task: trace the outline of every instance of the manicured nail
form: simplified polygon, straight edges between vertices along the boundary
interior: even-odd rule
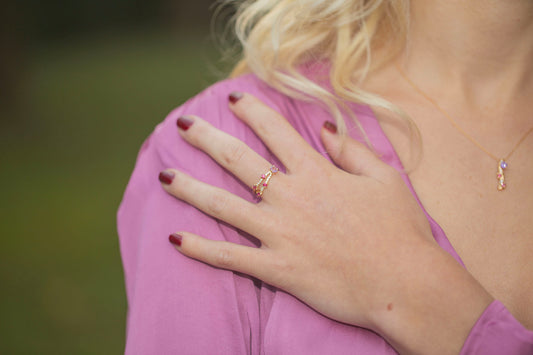
[[[337,126],[333,123],[329,121],[325,121],[323,125],[323,127],[333,134],[337,133]]]
[[[238,101],[243,97],[243,93],[236,91],[235,91],[231,93],[230,94],[228,98],[231,103],[234,104]]]
[[[172,172],[168,171],[161,171],[159,175],[159,181],[163,183],[168,185],[171,184],[175,176],[176,175]]]
[[[177,126],[184,131],[188,130],[192,125],[193,125],[194,121],[193,119],[187,116],[182,116],[178,118],[177,122]]]
[[[178,234],[174,233],[169,235],[169,239],[170,243],[175,244],[173,245],[181,246],[182,242],[182,236]]]

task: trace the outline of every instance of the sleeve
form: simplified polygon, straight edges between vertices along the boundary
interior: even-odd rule
[[[493,301],[487,308],[478,320],[471,331],[461,351],[461,355],[499,355],[503,354],[510,355],[533,355],[533,332],[528,330],[516,320],[500,301]]]
[[[261,154],[268,156],[269,152],[248,127],[234,117],[228,107],[227,96],[233,90],[247,91],[262,96],[247,81],[222,82],[208,89],[172,112],[154,131],[141,147],[134,170],[123,197],[117,216],[117,224],[125,277],[128,308],[125,353],[130,354],[251,354],[259,353],[260,329],[258,291],[251,277],[215,268],[180,255],[168,241],[169,234],[176,231],[185,230],[216,240],[225,240],[251,246],[258,246],[255,239],[236,229],[212,218],[167,194],[160,186],[158,175],[161,170],[171,167],[179,169],[207,183],[224,188],[251,201],[252,195],[247,187],[230,174],[218,166],[209,156],[189,145],[179,136],[176,125],[177,118],[185,114],[197,115],[244,141]]]

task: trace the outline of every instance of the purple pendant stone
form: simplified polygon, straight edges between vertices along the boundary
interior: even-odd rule
[[[503,160],[500,161],[500,166],[502,169],[506,169],[507,167],[507,163]]]

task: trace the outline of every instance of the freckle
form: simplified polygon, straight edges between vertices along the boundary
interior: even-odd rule
[[[387,310],[390,311],[393,309],[393,304],[391,303],[390,302],[387,306]]]

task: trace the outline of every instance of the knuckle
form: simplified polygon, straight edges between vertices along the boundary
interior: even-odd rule
[[[270,282],[276,286],[287,289],[290,288],[292,282],[290,277],[287,275],[293,275],[295,271],[294,265],[290,263],[285,260],[277,260],[269,266],[272,273]]]
[[[225,247],[222,247],[216,252],[215,257],[215,264],[223,268],[228,268],[232,267],[234,263],[233,261],[234,259],[229,249]]]
[[[260,136],[262,136],[266,135],[271,131],[272,127],[272,120],[264,119],[257,119],[253,121],[253,128],[256,133]]]
[[[245,144],[239,141],[240,142],[235,142],[229,145],[226,149],[222,151],[222,158],[226,166],[233,166],[239,163],[243,158],[247,152],[248,148]]]
[[[207,206],[207,212],[211,215],[216,216],[220,216],[226,207],[228,201],[226,197],[220,194],[214,194],[208,199]]]
[[[276,261],[273,266],[273,269],[279,273],[281,275],[287,275],[293,272],[294,272],[295,268],[293,264],[284,259],[280,260],[276,260]]]

